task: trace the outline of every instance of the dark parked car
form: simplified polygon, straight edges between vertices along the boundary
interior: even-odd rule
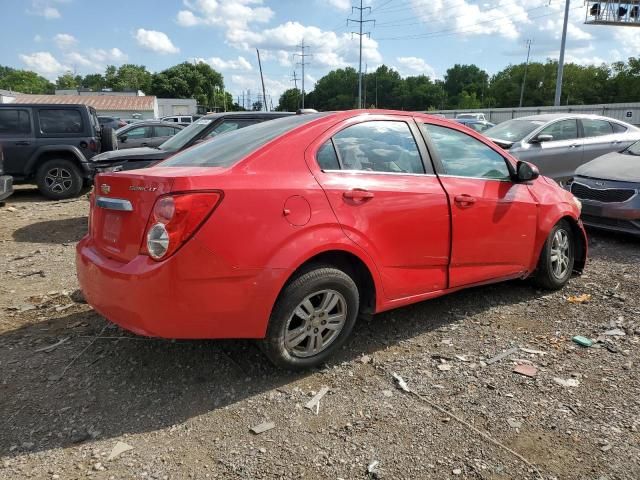
[[[0,144],[0,206],[4,200],[10,196],[13,192],[13,188],[12,184],[13,178],[8,175],[4,175],[3,165],[4,161],[3,152]]]
[[[234,130],[265,121],[293,114],[286,112],[228,112],[208,115],[199,119],[160,145],[156,148],[144,147],[107,152],[96,156],[92,159],[92,163],[97,171],[127,170],[150,167],[176,153],[196,144],[214,137],[222,133]]]
[[[98,120],[101,126],[106,126],[112,128],[116,130],[125,126],[127,123],[126,121],[116,117],[100,116],[99,115]]]
[[[130,124],[123,127],[116,131],[119,149],[126,149],[140,147],[156,147],[158,146],[184,128],[183,126],[176,124],[172,124],[155,120],[146,120]]]
[[[619,152],[615,152],[604,155],[578,168],[570,187],[571,191],[583,204],[582,217],[583,223],[589,226],[610,230],[640,235],[640,141]]]
[[[490,128],[494,127],[494,124],[485,120],[481,120],[473,118],[456,118],[455,121],[464,125],[480,133],[482,133]]]
[[[94,172],[89,159],[100,152],[117,148],[117,142],[114,131],[108,127],[101,127],[94,108],[86,105],[13,104],[0,104],[0,147],[4,155],[4,174],[13,176],[13,183],[35,183],[43,195],[53,199],[62,199],[79,195],[84,187],[91,184]]]
[[[577,167],[597,157],[610,152],[619,151],[640,139],[640,129],[624,122],[601,116],[582,114],[563,114],[556,113],[523,117],[506,121],[482,133],[517,158],[535,164],[540,169],[540,173],[564,184],[572,178]]]

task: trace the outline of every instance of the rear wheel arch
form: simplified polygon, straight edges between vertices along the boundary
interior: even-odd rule
[[[576,219],[568,215],[566,215],[557,221],[557,223],[563,220],[567,222],[570,226],[572,231],[575,251],[574,272],[582,273],[586,263],[587,247],[587,240],[583,232]]]
[[[51,160],[58,159],[62,159],[71,161],[76,166],[81,173],[82,169],[81,163],[84,157],[80,158],[78,155],[82,153],[77,153],[72,150],[66,149],[41,149],[35,153],[29,162],[29,165],[27,170],[30,177],[35,177],[39,168],[45,163]]]

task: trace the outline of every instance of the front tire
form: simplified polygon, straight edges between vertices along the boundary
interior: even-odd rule
[[[64,159],[54,159],[48,161],[41,165],[36,174],[36,180],[39,191],[46,197],[50,199],[57,200],[77,197],[81,192],[83,185],[83,181],[79,169],[72,161]]]
[[[270,320],[266,337],[261,344],[262,350],[272,363],[279,367],[291,370],[300,370],[314,367],[322,363],[344,345],[356,321],[359,307],[359,290],[353,279],[344,272],[332,267],[318,267],[299,275],[286,285],[275,304]]]
[[[571,227],[566,220],[562,220],[554,226],[549,235],[542,250],[539,260],[537,270],[534,277],[534,282],[540,287],[551,290],[557,290],[563,287],[571,277],[575,260],[575,241],[573,231]]]

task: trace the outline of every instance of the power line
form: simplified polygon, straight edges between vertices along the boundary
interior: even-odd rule
[[[368,10],[371,14],[371,7],[363,7],[363,0],[360,0],[360,7],[352,7],[352,14],[356,9],[359,13],[359,20],[347,19],[347,25],[350,21],[359,25],[359,32],[353,32],[351,33],[359,36],[359,67],[358,90],[358,98],[357,107],[358,109],[362,108],[362,39],[363,35],[368,35],[370,38],[370,32],[363,33],[363,25],[366,23],[373,22],[375,28],[375,19],[371,19],[363,20],[363,11]]]
[[[304,110],[305,92],[304,84],[305,80],[305,65],[309,65],[309,62],[305,62],[305,57],[312,57],[312,54],[305,53],[307,49],[311,48],[309,46],[305,46],[304,41],[304,37],[299,46],[301,50],[301,54],[294,54],[294,58],[298,55],[302,60],[296,64],[301,65],[302,71],[302,77],[301,106]]]

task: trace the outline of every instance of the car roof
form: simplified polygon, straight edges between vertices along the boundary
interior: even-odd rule
[[[221,112],[209,114],[201,117],[200,119],[212,119],[210,120],[226,117],[245,117],[254,118],[258,117],[263,118],[277,118],[291,115],[295,115],[295,112],[275,112],[253,111],[244,111],[240,112]]]
[[[178,125],[174,122],[167,122],[160,120],[151,119],[149,120],[138,120],[127,125],[127,127],[131,126],[154,125],[160,125],[177,127]]]
[[[61,104],[39,103],[3,103],[5,104],[0,104],[0,108],[13,108],[36,107],[43,107],[56,109],[73,108],[94,108],[90,106],[83,104]]]
[[[544,114],[534,115],[516,118],[516,120],[529,120],[546,121],[550,121],[567,118],[567,119],[580,118],[589,119],[612,120],[618,122],[618,120],[598,115],[591,114],[569,113],[548,113]]]

